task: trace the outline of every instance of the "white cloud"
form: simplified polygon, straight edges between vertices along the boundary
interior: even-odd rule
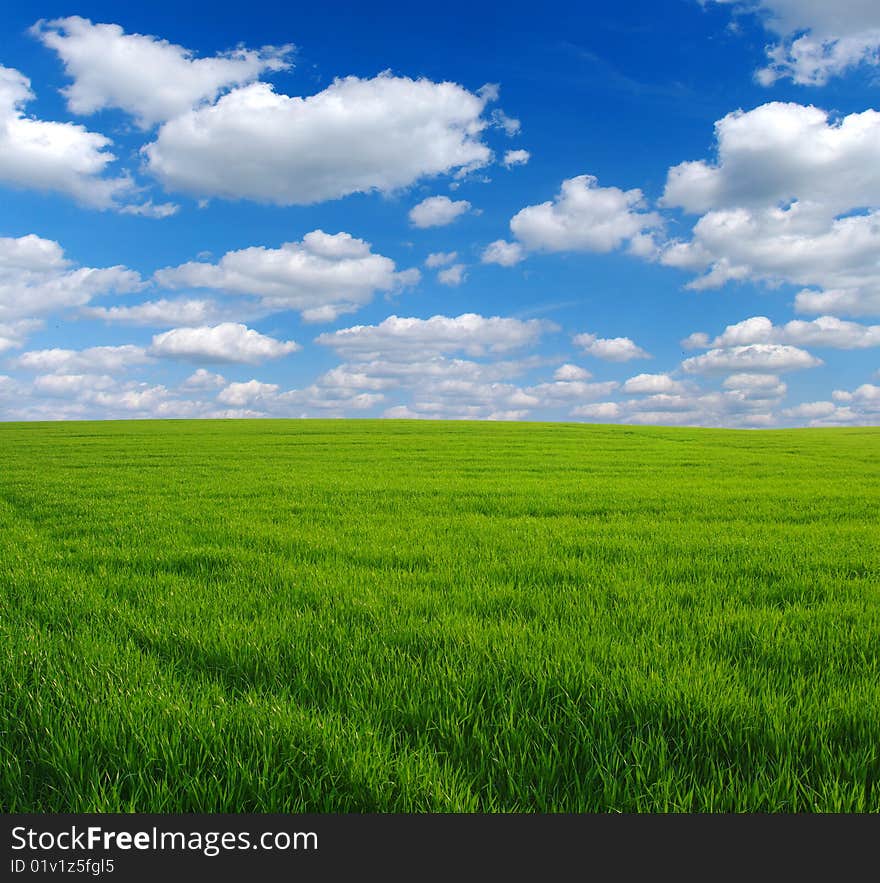
[[[0,353],[23,346],[28,336],[33,332],[43,327],[43,322],[36,319],[19,319],[8,322],[0,323]]]
[[[513,167],[527,164],[531,156],[529,151],[523,149],[507,150],[503,156],[502,164],[508,169]]]
[[[880,387],[872,384],[863,384],[854,391],[850,392],[837,390],[833,393],[833,398],[837,401],[841,401],[849,403],[855,402],[861,404],[868,404],[880,406]]]
[[[234,382],[225,387],[217,396],[218,401],[224,404],[236,407],[242,407],[260,404],[263,400],[273,397],[280,387],[276,384],[267,384],[253,379],[247,382]]]
[[[536,343],[544,332],[555,329],[554,324],[541,320],[523,321],[511,318],[485,317],[475,314],[463,314],[454,318],[438,315],[427,319],[407,318],[391,316],[378,325],[368,326],[360,325],[321,335],[315,339],[317,343],[331,347],[345,357],[363,359],[421,357],[459,351],[472,356],[480,356],[490,353],[504,353]]]
[[[749,372],[766,373],[786,372],[814,367],[822,364],[821,360],[816,358],[806,351],[793,346],[773,344],[752,344],[748,345],[712,349],[703,355],[692,357],[683,361],[681,367],[686,373],[697,374],[716,374]]]
[[[149,356],[143,348],[133,345],[101,346],[78,350],[57,348],[29,351],[16,358],[13,363],[20,368],[37,372],[49,372],[68,375],[101,373],[116,374],[125,371],[132,366],[143,364],[149,361]]]
[[[243,198],[282,205],[307,204],[339,198],[355,192],[392,192],[428,177],[486,166],[493,154],[480,138],[487,124],[482,115],[487,100],[451,82],[435,83],[425,79],[414,80],[385,73],[371,79],[341,78],[320,93],[303,98],[277,94],[269,84],[256,83],[233,90],[210,106],[190,111],[163,124],[154,143],[144,149],[149,169],[168,188],[204,197]]]
[[[647,231],[658,228],[662,223],[659,214],[643,211],[644,199],[641,190],[623,191],[615,187],[600,187],[596,178],[588,174],[563,181],[561,189],[554,201],[526,207],[511,219],[510,228],[520,245],[526,250],[553,252],[570,251],[609,252]]]
[[[876,66],[880,63],[880,8],[874,0],[840,0],[834,3],[827,0],[714,0],[720,3],[734,5],[743,11],[761,12],[766,28],[779,38],[777,43],[769,45],[766,50],[769,64],[755,73],[758,81],[768,86],[780,79],[790,79],[797,84],[819,86],[861,64]]]
[[[394,354],[399,356],[399,360],[371,359],[343,364],[325,373],[318,381],[321,386],[337,386],[342,385],[353,388],[378,390],[399,387],[425,386],[444,380],[463,380],[478,384],[488,384],[517,377],[535,365],[535,361],[532,357],[523,360],[480,362],[437,355],[426,355],[417,350],[404,351]]]
[[[392,259],[371,252],[370,244],[347,233],[329,234],[317,229],[305,235],[302,242],[287,242],[276,250],[258,246],[226,253],[217,263],[193,262],[157,271],[155,278],[160,285],[171,288],[207,288],[234,294],[259,296],[267,311],[297,310],[306,321],[331,321],[341,314],[354,311],[371,300],[376,291],[391,291],[418,282],[418,270],[398,272]]]
[[[80,312],[85,316],[107,322],[140,326],[163,326],[202,325],[221,320],[227,311],[211,300],[191,299],[164,300],[150,301],[132,306],[93,307],[84,307]]]
[[[440,271],[437,276],[439,282],[444,285],[453,287],[461,285],[465,281],[466,275],[466,268],[464,264],[454,264],[452,266]]]
[[[834,414],[837,409],[836,405],[832,402],[828,401],[817,401],[815,402],[806,403],[790,408],[784,410],[782,415],[796,418],[817,419],[829,417]]]
[[[177,328],[154,336],[149,351],[150,355],[161,357],[194,361],[225,362],[253,364],[287,355],[301,348],[293,341],[283,342],[262,334],[241,324],[228,322],[212,327]]]
[[[786,391],[783,383],[780,389],[757,391],[737,388],[719,392],[703,389],[692,383],[679,386],[675,392],[650,392],[646,383],[637,398],[616,402],[600,402],[596,404],[578,407],[571,412],[572,416],[596,420],[631,424],[753,427],[774,425],[779,421],[773,412]]]
[[[468,212],[471,208],[471,203],[465,200],[453,201],[445,196],[434,196],[425,199],[412,208],[409,213],[409,221],[418,228],[428,228],[449,225],[462,215]]]
[[[338,375],[333,381],[325,375],[316,383],[304,388],[284,391],[276,384],[264,383],[255,379],[245,382],[229,383],[217,396],[218,402],[236,409],[260,409],[252,413],[262,416],[306,416],[311,413],[317,413],[323,416],[343,416],[350,411],[366,411],[385,400],[381,393],[362,391],[362,387],[340,383]]]
[[[757,343],[772,343],[847,349],[861,349],[880,345],[880,325],[868,326],[843,320],[830,316],[823,316],[811,321],[793,320],[781,326],[775,326],[768,317],[756,316],[727,327],[723,333],[710,341],[708,335],[698,333],[688,338],[694,348],[742,346]]]
[[[628,379],[623,386],[623,392],[629,394],[645,394],[678,393],[684,391],[684,384],[671,378],[668,374],[640,374]]]
[[[128,176],[104,177],[105,172],[116,157],[108,150],[112,142],[105,136],[89,131],[81,125],[40,120],[25,114],[24,107],[34,99],[29,79],[16,70],[0,65],[0,181],[16,187],[63,193],[90,207],[105,209],[116,207],[119,200],[135,190]]]
[[[645,359],[652,358],[650,354],[638,346],[630,339],[625,337],[609,338],[598,338],[595,334],[584,333],[575,336],[572,341],[588,354],[607,361],[622,362],[638,359]]]
[[[93,404],[109,412],[108,416],[112,416],[116,413],[139,412],[144,416],[167,417],[190,416],[191,412],[188,402],[175,403],[169,402],[170,392],[162,385],[137,384],[125,389],[94,392],[83,397],[86,402]]]
[[[157,219],[160,219],[173,216],[179,211],[180,206],[174,203],[166,202],[167,203],[155,204],[152,200],[148,200],[141,204],[130,204],[118,207],[117,209],[120,214],[127,214]]]
[[[425,262],[425,266],[429,268],[437,268],[449,265],[455,263],[459,254],[455,251],[446,253],[438,252],[429,254]]]
[[[93,24],[89,19],[73,16],[49,21],[40,21],[30,30],[42,43],[58,53],[73,84],[62,90],[73,113],[85,115],[107,108],[119,108],[130,114],[142,129],[175,117],[206,101],[213,101],[223,90],[252,82],[267,72],[284,70],[290,67],[291,46],[267,47],[257,50],[241,48],[206,58],[197,58],[192,51],[150,35],[128,34],[117,24]]]
[[[776,374],[745,373],[739,373],[728,376],[722,384],[725,389],[738,391],[744,394],[757,398],[781,398],[787,393],[787,387]]]
[[[199,390],[200,389],[207,390],[219,388],[225,386],[227,383],[226,379],[220,374],[213,373],[203,368],[199,368],[185,380],[182,386],[187,389]]]
[[[579,406],[573,409],[571,413],[572,416],[597,419],[601,421],[611,421],[620,417],[622,412],[621,406],[613,402],[604,402]]]
[[[41,375],[35,378],[33,382],[33,390],[39,394],[50,397],[66,398],[77,397],[89,392],[109,389],[116,385],[116,381],[110,375],[88,374],[67,374],[61,373]]]
[[[497,264],[507,267],[513,266],[525,259],[525,252],[521,244],[508,242],[504,240],[496,240],[488,245],[484,250],[481,259],[483,263],[492,264]]]
[[[695,332],[680,342],[683,349],[689,350],[707,348],[711,345],[711,338],[705,332]]]
[[[18,337],[35,327],[27,321],[67,308],[85,305],[95,296],[113,292],[129,292],[139,289],[142,283],[138,274],[121,266],[100,269],[87,267],[77,268],[64,256],[63,248],[56,242],[30,234],[19,238],[0,238],[0,321]]]
[[[876,260],[880,237],[880,114],[873,110],[832,121],[824,110],[793,104],[771,103],[746,113],[738,111],[717,122],[718,159],[714,162],[686,162],[670,169],[663,203],[701,214],[690,240],[667,243],[658,257],[663,264],[705,274],[688,285],[694,289],[717,288],[731,281],[762,281],[772,286],[785,283],[806,287],[795,299],[798,311],[862,315],[880,312],[880,271]]]
[[[565,381],[558,380],[548,383],[543,383],[528,387],[524,390],[526,394],[536,399],[539,404],[552,406],[573,401],[586,401],[607,396],[613,392],[619,385],[616,381],[586,382],[577,380]]]
[[[670,169],[662,204],[680,207],[691,213],[702,213],[719,208],[738,208],[759,209],[778,206],[793,200],[822,206],[829,215],[880,203],[880,112],[869,110],[833,120],[823,109],[792,103],[770,102],[749,111],[734,111],[715,123],[717,158],[714,163],[699,161],[682,163]]]
[[[492,111],[491,118],[492,124],[496,127],[502,129],[508,137],[512,137],[518,134],[521,130],[521,124],[520,120],[510,117],[500,109],[496,109]]]
[[[795,308],[797,312],[810,314],[823,313],[832,313],[855,316],[870,315],[880,315],[880,286],[860,288],[814,290],[804,289],[795,296]]]
[[[554,380],[561,381],[581,381],[588,380],[591,376],[590,372],[578,366],[568,363],[566,363],[557,368],[553,375]]]

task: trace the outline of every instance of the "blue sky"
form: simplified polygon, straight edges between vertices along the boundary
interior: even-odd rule
[[[252,3],[247,9],[213,4],[39,4],[7,11],[0,53],[0,419],[299,416],[513,419],[746,427],[877,424],[880,410],[880,115],[873,108],[880,82],[880,9],[873,0],[669,0],[663,3],[447,4],[433,16],[395,3],[338,3],[326,9]]]

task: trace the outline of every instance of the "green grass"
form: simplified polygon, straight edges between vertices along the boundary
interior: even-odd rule
[[[322,811],[880,811],[880,429],[751,432],[590,426],[359,421],[0,424],[0,810],[19,811],[285,812]]]

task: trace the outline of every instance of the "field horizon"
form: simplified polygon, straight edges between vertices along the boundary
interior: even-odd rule
[[[8,812],[880,812],[880,427],[736,430],[531,422],[260,419],[0,423],[0,670],[4,684],[0,698],[0,809]]]

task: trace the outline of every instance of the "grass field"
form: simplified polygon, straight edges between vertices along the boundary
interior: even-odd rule
[[[880,428],[754,432],[592,426],[365,421],[180,422],[0,424],[0,809],[7,811],[783,811],[880,811]]]

